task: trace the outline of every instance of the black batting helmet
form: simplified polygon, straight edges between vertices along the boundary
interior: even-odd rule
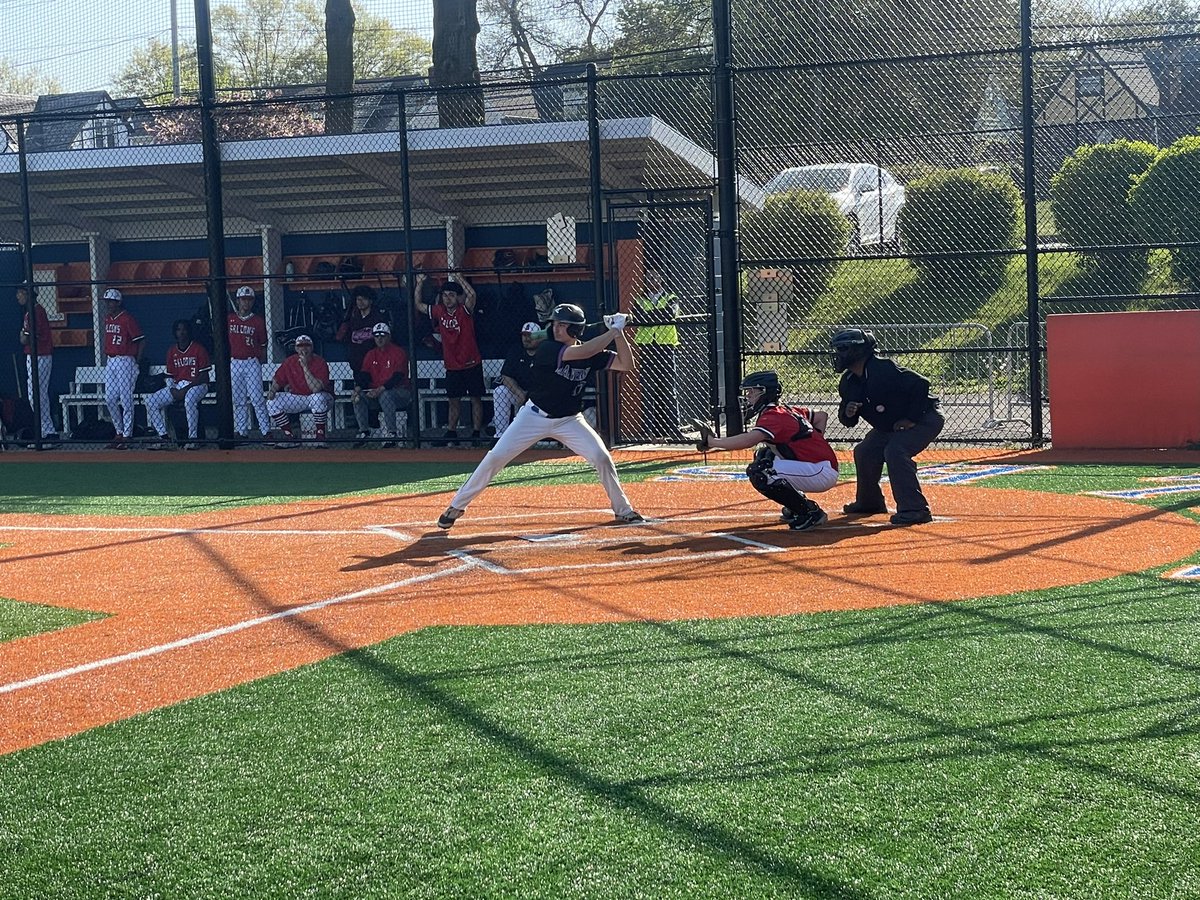
[[[581,307],[574,304],[565,303],[556,305],[553,309],[551,315],[551,322],[562,322],[568,325],[568,333],[574,337],[582,336],[586,323],[586,317]]]
[[[874,354],[877,343],[872,333],[858,328],[847,328],[838,332],[831,338],[830,345],[834,349],[833,360],[833,365],[836,372],[843,372],[854,363]]]

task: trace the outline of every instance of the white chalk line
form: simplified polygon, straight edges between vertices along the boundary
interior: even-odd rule
[[[0,685],[0,695],[85,673],[185,648],[265,624],[286,619],[354,600],[457,574],[473,567],[468,561],[460,565],[436,572],[424,574],[310,603],[214,629],[173,641],[47,673],[29,679]]]

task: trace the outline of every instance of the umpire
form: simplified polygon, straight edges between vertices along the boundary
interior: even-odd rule
[[[834,370],[842,374],[839,386],[840,402],[838,416],[843,426],[854,427],[863,417],[872,427],[853,452],[856,467],[856,499],[842,508],[845,513],[855,515],[884,514],[887,510],[880,483],[885,463],[897,510],[890,520],[893,525],[906,526],[931,522],[932,514],[918,482],[915,456],[925,449],[943,429],[945,420],[938,408],[938,398],[930,396],[928,379],[876,354],[876,340],[870,332],[853,328],[840,331],[832,339]]]

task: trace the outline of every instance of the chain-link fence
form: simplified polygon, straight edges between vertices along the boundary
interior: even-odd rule
[[[175,444],[211,442],[220,432],[219,403],[231,398],[235,435],[280,437],[281,412],[264,419],[222,352],[259,363],[256,391],[265,392],[303,333],[328,367],[327,402],[286,414],[291,437],[316,443],[487,442],[512,416],[525,322],[545,323],[555,303],[577,303],[592,323],[616,309],[634,312],[635,374],[588,390],[589,413],[613,443],[687,441],[695,419],[721,422],[734,392],[729,372],[775,368],[792,399],[827,406],[837,398],[827,339],[842,326],[870,328],[886,352],[929,377],[949,414],[943,440],[1022,442],[1050,437],[1043,355],[1046,313],[1195,308],[1200,219],[1191,209],[1200,174],[1190,136],[1200,124],[1200,45],[1191,23],[1143,21],[1079,29],[1049,8],[1035,7],[1031,41],[1022,43],[1018,9],[995,3],[950,16],[899,5],[760,7],[746,1],[734,6],[733,66],[663,72],[566,64],[527,78],[485,76],[478,84],[437,88],[418,75],[360,80],[349,94],[301,84],[221,92],[209,109],[187,101],[160,106],[94,92],[38,97],[32,105],[0,108],[8,152],[0,154],[0,228],[12,251],[0,253],[0,281],[10,290],[32,278],[51,333],[46,400],[49,431],[93,441],[158,440],[164,423]],[[182,320],[216,372],[191,417],[181,401],[149,416],[147,400],[161,390]],[[363,399],[362,367],[378,322],[386,323],[410,381],[389,406]],[[111,402],[108,288],[121,291],[123,312],[141,332],[131,391]],[[718,195],[734,181],[738,282],[723,286]],[[15,363],[0,389],[33,397],[19,349],[20,312],[13,307],[0,322]],[[236,292],[244,286],[254,292],[252,336],[231,319],[227,336],[254,345],[223,349],[213,317],[238,316]],[[722,181],[718,134],[734,128],[734,174]],[[713,105],[718,74],[733,84],[734,117]],[[731,369],[726,338],[736,327],[742,341]],[[455,374],[478,366],[481,384]],[[209,114],[215,145],[203,142]]]

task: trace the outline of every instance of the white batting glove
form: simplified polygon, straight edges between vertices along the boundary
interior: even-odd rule
[[[603,319],[605,326],[610,329],[619,331],[623,330],[628,322],[629,315],[622,313],[605,315]]]

